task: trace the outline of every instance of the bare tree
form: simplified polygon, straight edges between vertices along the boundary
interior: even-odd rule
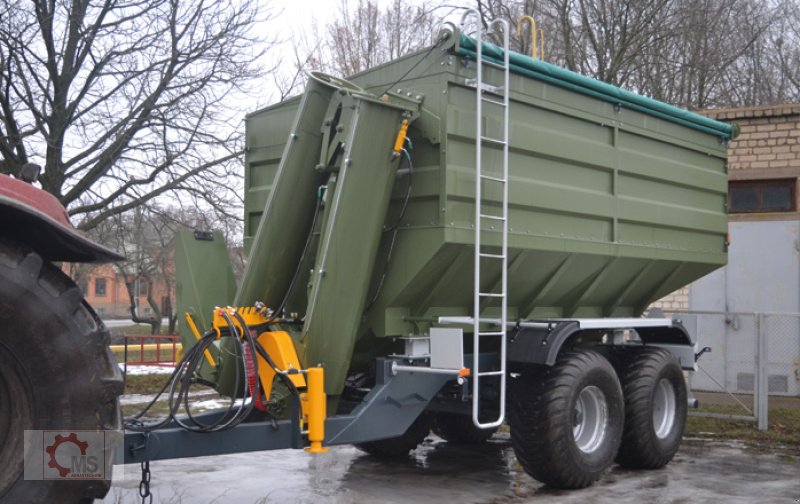
[[[2,0],[0,38],[0,172],[15,174],[26,161],[40,163],[44,168],[40,181],[44,189],[58,197],[82,229],[91,229],[107,219],[173,191],[179,197],[200,198],[224,213],[240,195],[226,188],[226,181],[237,174],[242,146],[239,124],[241,112],[225,99],[242,90],[261,72],[255,62],[270,42],[254,32],[253,23],[266,18],[254,3],[235,0],[141,0],[129,3],[113,0],[31,1]]]
[[[324,43],[319,45],[329,51],[324,54],[321,62],[327,70],[338,75],[349,76],[417,50],[434,42],[440,21],[433,8],[424,5],[414,6],[400,0],[395,0],[384,10],[380,10],[376,3],[370,0],[359,0],[352,10],[347,0],[342,0],[339,19],[328,24]]]
[[[798,31],[800,24],[800,3],[795,0],[478,0],[477,5],[486,25],[491,19],[504,18],[514,23],[524,14],[533,15],[545,32],[547,60],[581,73],[658,99],[690,108],[755,105],[796,100],[800,98],[797,83],[800,72],[800,43]],[[515,49],[527,53],[530,37],[527,32],[511,41]]]

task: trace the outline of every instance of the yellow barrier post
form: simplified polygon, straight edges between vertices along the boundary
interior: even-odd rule
[[[311,453],[323,453],[329,450],[321,446],[324,439],[324,426],[326,415],[326,395],[324,391],[324,370],[320,367],[307,369],[307,379],[308,383],[307,390],[304,399],[307,403],[307,415],[308,437],[310,445],[306,450]]]

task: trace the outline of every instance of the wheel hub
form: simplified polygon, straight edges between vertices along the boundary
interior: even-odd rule
[[[660,439],[666,438],[671,432],[675,422],[676,408],[676,394],[673,386],[666,378],[662,378],[658,383],[655,389],[653,400],[652,414],[653,426],[656,436]]]
[[[600,447],[605,439],[608,420],[608,407],[605,395],[598,387],[591,385],[582,389],[578,396],[573,413],[573,437],[578,449],[585,453],[592,453]]]

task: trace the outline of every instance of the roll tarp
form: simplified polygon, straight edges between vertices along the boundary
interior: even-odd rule
[[[567,89],[668,121],[728,139],[734,138],[734,130],[733,126],[620,88],[582,75],[558,66],[551,64],[511,51],[509,57],[510,71],[533,78]],[[482,42],[483,58],[496,64],[503,64],[503,49],[487,42]],[[476,40],[462,33],[458,47],[459,54],[476,60]]]

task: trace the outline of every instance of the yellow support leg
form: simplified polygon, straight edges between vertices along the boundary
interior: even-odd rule
[[[311,445],[305,450],[311,453],[323,453],[329,450],[323,447],[322,443],[324,439],[324,425],[326,417],[326,395],[324,391],[324,370],[320,367],[307,369],[307,392],[303,395],[303,399],[306,403],[308,434],[308,438]]]

